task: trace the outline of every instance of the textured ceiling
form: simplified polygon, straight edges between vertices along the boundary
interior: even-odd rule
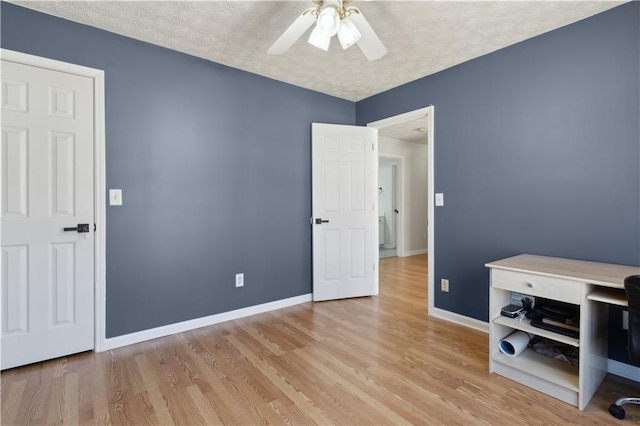
[[[306,43],[309,31],[284,56],[273,56],[266,53],[269,47],[303,10],[314,5],[309,1],[84,1],[51,1],[11,1],[22,6],[155,44],[302,87],[353,101],[359,100],[554,29],[577,21],[624,3],[620,1],[363,1],[355,0],[352,4],[360,9],[388,49],[388,54],[378,61],[368,62],[356,46],[343,51],[335,39],[326,53]]]
[[[379,136],[402,140],[422,144],[427,144],[428,138],[427,128],[428,122],[425,116],[417,119],[412,120],[379,129]],[[416,129],[423,129],[423,132],[416,131]]]

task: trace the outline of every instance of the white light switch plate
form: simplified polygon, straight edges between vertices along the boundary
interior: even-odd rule
[[[436,193],[435,196],[435,205],[438,206],[444,206],[444,194],[442,193]]]
[[[122,199],[122,190],[120,189],[110,189],[109,192],[109,204],[112,206],[118,206],[123,204]]]

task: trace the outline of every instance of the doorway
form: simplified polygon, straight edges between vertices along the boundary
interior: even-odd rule
[[[379,259],[391,257],[399,256],[398,249],[400,203],[399,202],[399,193],[401,189],[400,182],[402,158],[400,157],[383,154],[379,154],[378,191],[379,255]]]
[[[385,156],[398,157],[402,160],[402,171],[398,170],[399,196],[397,221],[399,225],[396,235],[397,255],[403,257],[417,255],[426,253],[428,258],[427,264],[428,290],[428,308],[430,314],[434,309],[434,227],[434,169],[433,165],[434,151],[434,106],[423,108],[369,123],[369,127],[377,128],[379,135],[379,157],[383,165]],[[413,203],[422,197],[424,203]]]

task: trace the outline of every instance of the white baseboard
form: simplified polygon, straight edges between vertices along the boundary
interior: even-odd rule
[[[304,295],[279,300],[204,317],[150,329],[111,338],[107,338],[103,346],[103,350],[108,350],[174,334],[231,320],[242,318],[248,316],[275,310],[311,301],[313,296],[309,293]]]
[[[425,247],[425,249],[416,250],[412,251],[405,251],[402,255],[401,257],[407,257],[422,254],[424,254],[428,252],[428,251]]]
[[[613,374],[636,381],[640,381],[640,367],[638,367],[617,361],[608,358],[607,365],[607,371],[612,374]]]
[[[429,310],[429,315],[471,328],[487,333],[489,332],[489,324],[486,322],[462,315],[439,308],[434,307]]]

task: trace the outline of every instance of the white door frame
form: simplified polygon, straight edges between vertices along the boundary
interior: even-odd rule
[[[396,191],[396,203],[400,211],[397,215],[396,230],[396,252],[398,257],[405,257],[405,210],[406,212],[404,188],[405,182],[403,157],[398,155],[390,154],[380,154],[380,152],[378,157],[396,161],[397,167],[396,179],[397,179],[395,191]]]
[[[434,131],[434,106],[430,105],[423,108],[376,121],[367,124],[368,127],[373,127],[378,129],[422,118],[427,119],[427,132],[428,142],[427,146],[428,158],[427,162],[428,172],[427,193],[428,191],[428,222],[427,227],[428,249],[428,314],[433,314],[435,309],[434,300],[434,269],[435,262],[434,233],[435,229],[434,212],[435,203],[434,202],[434,148],[435,144]]]
[[[105,349],[106,323],[106,230],[105,226],[106,208],[105,190],[106,186],[105,139],[105,118],[104,71],[5,49],[0,49],[0,59],[17,63],[89,78],[93,79],[94,113],[94,218],[96,226],[94,245],[94,337],[94,352],[100,352]]]

